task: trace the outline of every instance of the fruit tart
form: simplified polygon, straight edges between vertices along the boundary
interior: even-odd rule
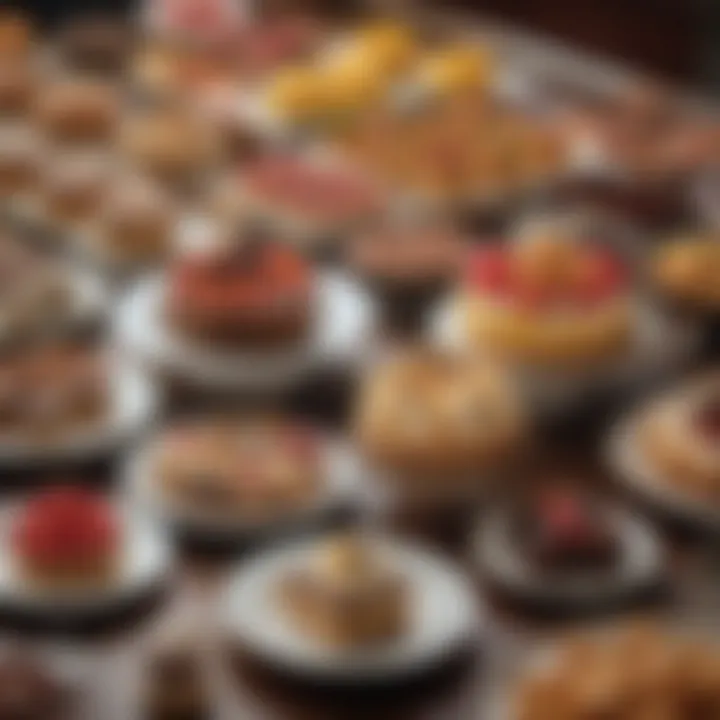
[[[525,424],[523,411],[511,381],[500,368],[486,361],[448,356],[425,349],[411,349],[379,366],[369,377],[360,398],[356,416],[356,432],[362,451],[377,466],[392,475],[391,480],[409,492],[436,491],[440,493],[475,488],[479,474],[493,467],[516,449],[524,437]]]
[[[303,510],[314,500],[324,479],[322,443],[320,437],[305,425],[271,418],[239,419],[226,418],[212,421],[186,423],[171,429],[159,439],[152,453],[153,472],[163,495],[169,503],[185,514],[204,518],[262,522]]]
[[[12,553],[20,575],[27,584],[44,592],[90,590],[103,587],[111,583],[117,570],[121,540],[121,530],[113,509],[105,499],[93,493],[77,488],[69,487],[45,491],[32,498],[22,510],[14,526]]]
[[[708,232],[674,239],[662,246],[656,253],[651,269],[652,278],[660,293],[672,302],[685,308],[711,312],[720,310],[720,234]]]
[[[312,555],[300,566],[289,571],[280,584],[279,593],[281,605],[290,621],[299,632],[323,645],[350,650],[391,642],[402,636],[410,622],[409,591],[401,570],[393,567],[377,548],[373,547],[369,541],[351,533],[323,540]]]
[[[166,304],[167,313],[172,326],[183,335],[211,343],[250,349],[276,347],[300,341],[307,335],[312,318],[312,273],[310,267],[295,251],[253,231],[227,247],[216,248],[202,254],[192,254],[178,260],[171,273]]]
[[[607,720],[633,720],[643,718],[666,718],[676,720],[717,717],[720,712],[720,651],[711,641],[675,636],[664,630],[644,623],[569,637],[551,655],[542,667],[529,671],[519,685],[513,704],[515,710],[512,717],[517,720],[587,720],[592,717]]]
[[[512,361],[538,366],[586,366],[617,358],[626,350],[631,339],[633,322],[632,290],[627,269],[619,256],[610,249],[575,236],[572,228],[541,223],[522,234],[510,246],[486,246],[478,249],[470,259],[459,306],[462,326],[468,342]]]
[[[648,406],[641,415],[635,440],[648,464],[658,472],[658,477],[676,488],[702,501],[715,503],[720,501],[720,374],[714,373],[685,384],[675,391]]]

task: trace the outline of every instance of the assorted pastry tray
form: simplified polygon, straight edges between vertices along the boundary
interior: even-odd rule
[[[79,626],[153,616],[194,572],[182,539],[191,536],[228,563],[213,590],[188,590],[196,610],[156,649],[132,640],[141,691],[117,717],[216,717],[208,648],[222,642],[276,675],[335,688],[403,683],[483,652],[492,668],[508,641],[496,603],[531,620],[537,612],[611,615],[651,600],[677,603],[680,584],[667,519],[680,520],[710,549],[720,526],[720,380],[699,369],[717,362],[720,250],[715,176],[720,159],[720,123],[711,105],[692,102],[658,82],[574,56],[497,27],[424,16],[327,21],[307,16],[245,17],[234,3],[221,0],[156,0],[136,22],[79,18],[51,37],[40,37],[25,17],[0,11],[0,466],[9,477],[32,468],[37,479],[7,483],[17,493],[0,512],[0,619],[14,629],[75,634]],[[504,711],[490,720],[635,720],[720,718],[717,650],[652,624],[605,631],[566,640],[540,671],[526,658],[497,682]],[[632,213],[563,198],[563,189],[586,179],[608,183],[620,196],[674,182],[690,208],[682,222],[653,229]],[[0,717],[37,717],[63,694],[62,682],[34,657],[0,667]],[[610,483],[593,483],[583,470],[541,477],[542,454],[565,455],[587,421],[600,462]],[[471,703],[439,717],[462,720],[480,717],[480,686]],[[88,487],[78,466],[90,462],[113,490]],[[451,530],[461,549],[438,551],[436,534]],[[32,689],[8,700],[3,689],[15,676]]]

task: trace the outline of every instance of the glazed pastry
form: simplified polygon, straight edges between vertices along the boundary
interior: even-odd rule
[[[417,41],[412,30],[406,26],[390,22],[374,22],[361,27],[349,41],[349,53],[357,53],[382,72],[392,76],[396,76],[408,70],[416,57],[418,49]]]
[[[116,572],[121,540],[120,527],[111,506],[101,497],[84,490],[70,487],[45,491],[30,500],[16,521],[13,537],[13,555],[19,572],[26,583],[44,592],[90,590],[110,584]]]
[[[184,335],[205,341],[248,348],[275,347],[298,342],[307,334],[311,320],[312,278],[309,266],[293,250],[259,236],[243,237],[236,246],[213,251],[201,256],[192,256],[179,260],[172,273],[167,301],[167,311],[171,324]]]
[[[63,29],[59,42],[63,57],[71,67],[81,71],[108,73],[118,73],[122,71],[132,48],[132,41],[129,29],[121,20],[108,17],[97,16],[75,21]]]
[[[323,480],[322,456],[320,438],[305,426],[276,420],[260,419],[241,421],[228,419],[180,426],[161,438],[154,453],[154,464],[159,484],[170,502],[184,511],[216,519],[223,518],[259,521],[284,515],[302,509],[313,501]]]
[[[225,208],[225,216],[232,220],[234,212],[264,220],[287,236],[303,242],[323,242],[335,237],[336,233],[350,230],[376,218],[383,208],[383,201],[378,189],[365,178],[348,169],[321,165],[295,157],[262,157],[243,168],[241,178],[231,180],[224,189],[220,204]]]
[[[180,108],[163,108],[131,118],[122,129],[121,147],[129,163],[159,180],[173,184],[201,180],[220,158],[220,140],[213,125]]]
[[[393,567],[377,548],[372,547],[370,541],[351,535],[345,535],[323,541],[304,565],[289,572],[282,582],[279,591],[281,604],[288,618],[298,631],[319,643],[350,650],[391,642],[402,636],[410,621],[408,588],[400,570]]]
[[[580,491],[559,487],[551,487],[536,491],[526,502],[522,502],[514,519],[515,533],[521,546],[527,555],[542,572],[559,573],[606,570],[614,565],[618,552],[618,545],[608,521],[604,507],[599,501]]]
[[[0,59],[0,118],[25,116],[33,105],[36,89],[36,77],[33,68],[25,64],[5,64]]]
[[[107,414],[110,402],[108,372],[104,358],[96,352],[80,347],[59,345],[37,348],[11,355],[0,362],[0,433],[7,439],[21,439],[25,441],[59,441],[77,431],[103,420]]]
[[[659,290],[671,300],[690,308],[712,311],[720,309],[720,235],[708,233],[675,239],[661,247],[655,257],[652,268],[652,275]]]
[[[632,334],[632,309],[631,290],[627,271],[622,262],[612,251],[578,239],[573,228],[552,223],[529,227],[510,247],[482,247],[471,257],[460,303],[461,322],[469,342],[511,360],[532,365],[559,366],[592,365],[615,358],[626,350]]]
[[[101,155],[68,154],[66,158],[62,156],[55,157],[41,169],[39,185],[40,197],[44,215],[47,220],[61,225],[81,223],[94,217],[110,184],[110,164],[108,159]]]
[[[435,92],[442,95],[474,91],[487,85],[492,71],[492,60],[487,49],[477,45],[467,46],[460,45],[444,48],[430,55],[421,63],[419,71],[419,78],[421,82]]]
[[[288,68],[279,72],[268,84],[266,99],[269,108],[280,117],[294,123],[303,124],[318,121],[329,112],[329,91],[322,75],[317,69],[309,66],[298,66]]]
[[[98,220],[99,226],[96,241],[100,244],[99,251],[103,256],[132,264],[153,263],[167,256],[172,249],[177,223],[176,212],[170,197],[155,185],[140,178],[132,177],[120,181],[105,196]]]
[[[198,650],[198,639],[189,635],[175,637],[171,640],[165,639],[157,647],[152,648],[143,677],[142,703],[144,710],[142,717],[146,720],[205,720],[211,717],[209,695],[203,669],[203,659]]]
[[[565,641],[540,671],[530,672],[520,684],[514,704],[517,709],[513,715],[518,720],[588,720],[593,717],[608,720],[633,720],[641,718],[666,718],[674,720],[690,720],[698,717],[715,718],[720,712],[720,653],[711,641],[676,637],[658,629],[643,624],[585,636],[580,635]]]
[[[720,501],[720,376],[713,374],[683,385],[675,392],[650,405],[642,414],[636,440],[640,445],[640,450],[649,464],[659,472],[659,477],[676,488],[701,500],[715,503]]]
[[[41,89],[36,102],[35,117],[37,125],[50,139],[62,143],[95,143],[111,140],[116,129],[120,113],[119,99],[115,90],[111,85],[91,80],[64,80],[55,83]]]
[[[456,490],[477,489],[478,475],[493,467],[517,448],[524,435],[524,414],[509,378],[497,367],[485,361],[451,357],[424,350],[403,353],[382,365],[369,377],[361,397],[356,417],[356,432],[362,450],[378,467],[391,471],[392,480],[410,492],[452,492]]]
[[[451,94],[441,102],[424,105],[414,112],[399,113],[380,109],[366,116],[337,137],[338,151],[376,178],[423,202],[441,206],[476,206],[525,189],[559,173],[566,163],[567,149],[563,139],[554,128],[537,118],[532,118],[490,100],[485,91]]]
[[[37,183],[40,158],[41,154],[39,139],[25,127],[20,127],[7,130],[0,130],[0,198],[13,198],[21,196],[35,189]]]
[[[69,720],[73,715],[73,700],[71,691],[41,664],[21,651],[14,650],[0,662],[0,717],[10,720]]]
[[[22,15],[11,9],[0,10],[0,63],[17,62],[28,55],[33,45],[33,32],[30,22]]]

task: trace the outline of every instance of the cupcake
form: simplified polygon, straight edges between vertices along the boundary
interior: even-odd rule
[[[656,253],[651,266],[651,276],[659,293],[675,304],[689,309],[702,310],[712,312],[720,310],[720,234],[706,232],[674,239],[660,247]]]
[[[541,223],[528,229],[509,247],[486,246],[475,251],[470,260],[459,303],[460,322],[468,343],[515,362],[535,366],[574,367],[595,365],[621,356],[629,347],[633,326],[633,303],[628,273],[621,259],[610,249],[576,237],[573,228]]]
[[[166,307],[170,323],[177,331],[186,336],[211,343],[250,349],[276,347],[299,342],[307,335],[311,321],[312,275],[309,267],[293,249],[250,235],[233,247],[216,250],[201,256],[192,255],[178,261],[171,274]]]
[[[155,263],[168,255],[172,251],[177,223],[177,212],[169,196],[153,182],[134,177],[118,180],[105,196],[97,220],[97,231],[91,241],[97,245],[96,249],[101,256],[117,260],[121,263],[136,264]]]
[[[304,509],[314,500],[320,488],[323,472],[320,438],[303,424],[267,418],[226,419],[207,422],[186,423],[170,430],[160,438],[153,452],[153,467],[159,488],[170,505],[181,510],[183,514],[213,520],[225,519],[255,523],[281,518]]]
[[[9,720],[70,720],[77,708],[72,690],[37,659],[13,647],[7,657],[0,660],[0,716]]]
[[[0,11],[0,63],[18,62],[25,58],[33,48],[33,29],[28,19],[17,11],[7,8]]]
[[[120,147],[128,163],[154,178],[173,186],[202,181],[221,158],[220,138],[212,124],[181,108],[168,107],[131,117],[122,129]]]
[[[59,41],[62,55],[69,66],[82,72],[91,72],[115,74],[123,71],[132,47],[132,40],[129,28],[123,21],[110,17],[92,16],[87,18],[74,21],[62,30]]]
[[[287,617],[300,634],[319,644],[346,650],[354,650],[387,644],[402,637],[410,623],[409,589],[400,568],[396,568],[370,543],[355,535],[342,535],[319,542],[316,551],[300,567],[290,569],[282,580],[279,592],[280,603]]]
[[[459,233],[451,229],[417,224],[407,224],[357,235],[350,241],[347,254],[350,267],[379,295],[391,319],[419,319],[430,302],[453,283],[459,275],[463,259],[467,253],[468,243]]]
[[[41,151],[39,147],[40,142],[36,135],[23,126],[10,129],[0,129],[0,198],[7,199],[12,199],[24,196],[36,189],[38,178]]]
[[[437,495],[479,490],[480,475],[498,467],[498,463],[509,458],[524,438],[525,425],[524,414],[514,387],[504,372],[489,362],[466,358],[451,357],[426,350],[409,350],[377,367],[367,380],[361,393],[355,416],[355,431],[361,450],[374,466],[387,473],[389,481],[410,497],[427,493]]]
[[[110,185],[111,177],[109,161],[104,156],[92,154],[71,154],[55,156],[41,169],[39,181],[39,196],[45,221],[63,228],[68,225],[82,224],[94,218]]]
[[[209,690],[204,673],[204,659],[198,647],[201,639],[190,633],[179,632],[170,637],[164,637],[152,646],[144,666],[141,694],[142,717],[148,720],[199,720],[212,716]]]
[[[31,66],[24,64],[7,64],[0,60],[0,118],[14,118],[26,116],[33,105],[36,93],[36,74]]]
[[[115,90],[112,86],[97,81],[82,79],[58,81],[42,89],[37,99],[35,107],[35,121],[39,129],[45,133],[50,139],[60,143],[94,143],[112,140],[120,115],[119,99]]]
[[[118,568],[121,539],[120,528],[111,505],[99,496],[77,488],[68,487],[46,491],[31,499],[23,509],[14,526],[12,554],[19,573],[26,584],[43,592],[93,590],[110,584]]]

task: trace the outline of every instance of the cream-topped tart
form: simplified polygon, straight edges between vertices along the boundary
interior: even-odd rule
[[[523,233],[507,246],[486,246],[477,250],[470,260],[460,299],[461,324],[468,342],[510,360],[533,365],[570,366],[591,364],[615,358],[625,350],[631,337],[633,319],[631,289],[627,270],[619,256],[609,248],[597,245],[559,225],[540,224]]]

